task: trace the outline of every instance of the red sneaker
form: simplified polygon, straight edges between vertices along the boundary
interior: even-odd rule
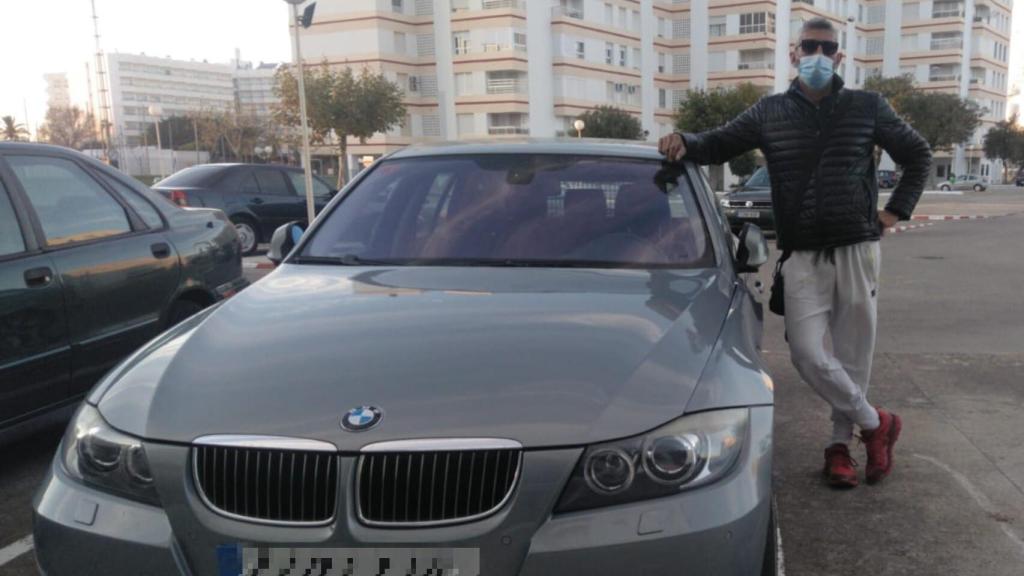
[[[840,488],[853,488],[859,485],[856,470],[857,464],[850,455],[847,445],[836,442],[825,450],[825,463],[824,474],[830,486]]]
[[[891,472],[893,461],[893,448],[901,432],[902,424],[900,417],[885,410],[878,409],[880,424],[878,428],[868,431],[862,430],[860,436],[865,445],[867,452],[866,478],[869,485],[879,482]]]

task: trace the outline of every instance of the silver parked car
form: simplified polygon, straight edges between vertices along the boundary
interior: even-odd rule
[[[946,181],[939,184],[939,189],[944,191],[957,190],[963,191],[972,190],[976,192],[981,192],[987,190],[987,182],[980,176],[972,174],[959,175],[953,182]]]
[[[45,574],[279,574],[275,566],[316,573],[426,573],[432,567],[486,575],[646,574],[727,575],[773,574],[775,569],[772,500],[772,383],[759,356],[761,312],[744,277],[767,260],[766,241],[752,224],[735,239],[696,169],[690,165],[665,165],[654,147],[573,140],[411,147],[375,163],[337,196],[300,239],[294,224],[274,234],[272,254],[282,265],[234,299],[197,315],[149,343],[101,380],[76,414],[35,503],[35,549]]]

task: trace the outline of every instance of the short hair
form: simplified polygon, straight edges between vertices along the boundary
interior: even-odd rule
[[[830,32],[833,38],[838,38],[838,31],[831,21],[822,17],[815,17],[803,23],[800,36],[802,38],[806,32],[813,30],[826,31]]]

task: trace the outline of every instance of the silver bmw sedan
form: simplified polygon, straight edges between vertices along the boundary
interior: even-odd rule
[[[462,144],[409,148],[385,158],[360,174],[304,232],[295,223],[277,230],[270,256],[281,263],[274,272],[239,295],[186,321],[141,348],[98,383],[76,414],[36,500],[34,533],[39,565],[47,575],[427,574],[540,575],[772,575],[775,565],[772,502],[772,384],[759,355],[762,310],[745,276],[767,261],[766,241],[752,224],[733,237],[701,173],[690,164],[665,164],[652,146],[573,140]]]

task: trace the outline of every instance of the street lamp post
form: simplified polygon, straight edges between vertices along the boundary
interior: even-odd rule
[[[582,138],[582,132],[585,127],[585,122],[580,119],[576,119],[573,125],[577,132],[578,138]]]
[[[161,136],[159,126],[160,117],[162,113],[162,109],[159,105],[153,104],[148,106],[148,114],[154,118],[154,123],[157,140],[158,171],[161,181],[165,175],[163,169]]]
[[[309,144],[309,136],[307,115],[306,96],[304,84],[304,73],[301,53],[300,38],[300,22],[298,6],[305,0],[284,0],[292,7],[292,23],[294,27],[293,43],[295,64],[298,71],[298,86],[300,110],[302,137],[302,159],[306,192],[308,223],[312,223],[315,217],[315,210]]]

